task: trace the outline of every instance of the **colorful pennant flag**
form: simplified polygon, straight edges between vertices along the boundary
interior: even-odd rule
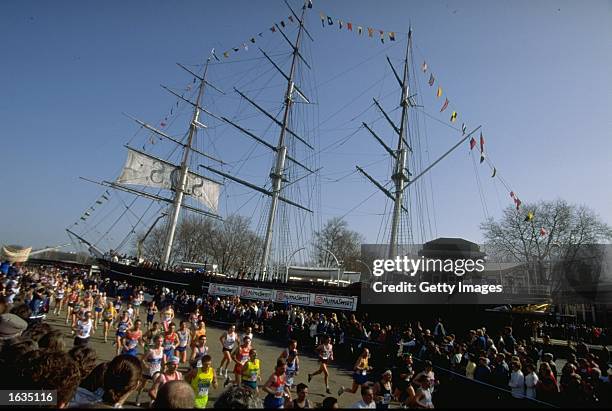
[[[453,111],[451,115],[450,120],[451,122],[455,122],[457,117],[457,112],[455,111]]]
[[[510,193],[510,197],[514,199],[515,198],[515,194],[512,190]]]
[[[347,30],[352,31],[352,24],[351,22],[347,22]]]
[[[280,24],[284,29],[285,25],[285,22],[282,20],[281,20]]]
[[[363,31],[363,30],[362,26],[358,26],[357,28],[359,36],[360,35],[361,35]]]
[[[494,178],[496,175],[496,169],[494,166],[493,170],[493,174],[492,172],[491,178]]]
[[[445,101],[440,110],[440,112],[443,112],[448,106],[449,102],[448,98],[446,98]],[[442,89],[439,89],[439,93],[440,91]]]
[[[312,9],[313,5],[312,0],[308,0],[308,5],[306,6],[310,9]]]
[[[328,25],[333,25],[333,21],[331,17],[329,17],[328,15],[327,20]]]
[[[367,28],[368,34],[369,37],[373,37],[373,33],[374,29],[369,27]]]
[[[294,21],[293,16],[288,16],[289,21],[293,23]]]
[[[436,97],[441,97],[441,96],[443,92],[441,87],[439,86],[437,90]]]
[[[435,82],[435,78],[434,78],[433,74],[430,74],[430,78],[428,84],[430,85],[428,86],[433,86],[434,82]]]
[[[531,211],[529,211],[526,216],[524,220],[524,222],[528,222],[533,220],[534,216],[534,213]]]
[[[462,128],[461,126],[462,131],[462,135],[465,135],[467,128],[465,124],[466,123],[462,123]]]
[[[255,43],[256,42],[254,37],[250,39],[251,43]]]
[[[520,199],[516,198],[515,199],[516,208],[518,211],[522,203]]]
[[[276,27],[272,26],[271,28],[270,26],[270,31],[272,32],[276,32]]]
[[[390,32],[388,33],[390,41],[394,41],[396,40],[395,36],[395,32]]]
[[[425,73],[427,71],[428,67],[427,63],[424,61],[421,67],[422,71]]]
[[[380,39],[383,44],[384,44],[384,37],[385,39],[384,31],[380,30],[379,33],[380,31]]]
[[[484,143],[485,145],[483,134],[482,136],[482,131],[480,134],[480,148],[481,152],[484,152]]]
[[[325,20],[326,18],[323,13],[320,13],[321,23],[322,21],[322,26],[325,27]]]
[[[470,150],[471,150],[475,147],[477,143],[475,139],[472,137],[470,140]]]
[[[342,20],[338,20],[339,29],[342,29],[343,25],[343,21]]]
[[[545,228],[542,227],[540,230],[540,236],[546,236],[547,234],[547,230],[546,232]]]
[[[227,51],[223,53],[224,58],[228,58],[229,56],[229,52]],[[177,105],[178,107],[178,104]]]
[[[215,51],[214,47],[211,52],[212,56],[216,59],[214,60],[220,61],[220,60],[216,54]]]

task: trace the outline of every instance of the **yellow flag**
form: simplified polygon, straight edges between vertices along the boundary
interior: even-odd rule
[[[437,97],[441,97],[442,93],[442,88],[440,87],[438,87],[436,95]]]
[[[453,111],[451,115],[450,120],[451,122],[455,122],[457,117],[457,112],[455,111]]]

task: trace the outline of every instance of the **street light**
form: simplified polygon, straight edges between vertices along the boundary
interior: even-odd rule
[[[286,284],[288,282],[289,270],[289,264],[294,255],[300,251],[305,249],[305,247],[303,247],[301,248],[296,250],[287,258],[285,266],[286,266],[285,281]]]
[[[358,260],[354,260],[359,263],[360,263],[365,266],[368,270],[370,274],[370,279],[372,278],[373,274],[372,275],[372,270],[370,268],[366,263],[361,260],[357,259]]]
[[[340,270],[340,265],[341,265],[338,259],[335,255],[335,254],[330,251],[330,250],[318,247],[317,248],[330,254],[334,259],[337,265],[338,279],[337,278],[339,287],[340,275],[341,277]]]

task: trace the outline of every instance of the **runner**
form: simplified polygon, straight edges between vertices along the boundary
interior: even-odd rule
[[[107,301],[106,306],[103,311],[102,314],[104,340],[105,344],[107,341],[108,331],[112,322],[113,322],[116,315],[116,312],[111,301]]]
[[[70,324],[70,321],[72,317],[72,312],[75,304],[78,300],[79,298],[78,291],[73,286],[68,294],[67,311],[66,321],[66,325]]]
[[[197,340],[196,344],[193,348],[192,354],[190,359],[192,363],[196,364],[196,368],[201,368],[201,362],[204,356],[208,355],[209,348],[206,344],[206,335],[200,335]]]
[[[242,344],[238,347],[236,347],[233,353],[232,358],[235,363],[234,370],[234,384],[239,385],[241,380],[242,372],[242,368],[244,364],[248,361],[250,357],[251,345],[251,340],[248,336],[244,336]],[[227,376],[225,381],[224,386],[228,385],[230,383],[230,379]]]
[[[164,330],[167,331],[168,329],[169,324],[171,324],[175,316],[174,310],[171,305],[168,305],[164,310],[160,312],[162,323]]]
[[[174,353],[179,343],[179,338],[175,330],[176,327],[174,323],[170,323],[168,330],[164,334],[163,349],[164,347],[164,362],[167,362],[169,358],[174,357]]]
[[[145,333],[143,338],[144,342],[144,349],[145,353],[148,352],[148,349],[153,346],[156,338],[162,334],[162,330],[158,322],[154,322],[151,327]],[[162,338],[163,340],[163,335]]]
[[[197,367],[195,375],[191,381],[191,385],[195,393],[195,408],[202,409],[207,407],[209,391],[211,385],[216,389],[218,386],[215,371],[212,365],[212,360],[210,355],[204,355],[201,359],[201,367]]]
[[[252,344],[253,340],[253,336],[252,327],[248,326],[247,328],[246,326],[245,332],[242,334],[241,339],[244,339],[244,337],[249,337],[249,340],[250,338]]]
[[[177,370],[179,362],[179,358],[174,356],[170,356],[165,363],[164,372],[158,375],[158,377],[156,378],[152,387],[149,391],[149,394],[153,401],[155,400],[158,392],[161,387],[167,382],[173,381],[184,380],[181,372]]]
[[[299,360],[297,348],[297,340],[290,340],[288,348],[282,351],[279,359],[285,360],[287,365],[286,375],[287,385],[290,390],[294,387],[294,377],[298,375],[299,371]]]
[[[136,318],[140,317],[140,308],[142,304],[144,301],[144,293],[143,291],[139,291],[135,298],[134,297],[133,304]]]
[[[149,305],[147,312],[146,325],[148,328],[153,321],[155,316],[155,315],[158,311],[158,309],[155,303],[156,302],[152,300]]]
[[[179,329],[177,333],[179,339],[179,343],[176,348],[175,355],[180,358],[181,363],[187,363],[187,348],[191,342],[191,331],[187,327],[187,322],[181,320]]]
[[[103,311],[106,304],[106,298],[105,293],[99,293],[96,297],[94,303],[94,329],[97,329],[98,325],[99,324],[102,312]]]
[[[279,409],[283,408],[286,397],[288,401],[291,401],[291,395],[286,385],[285,377],[286,367],[285,360],[279,359],[276,365],[275,371],[268,379],[263,388],[264,391],[269,394],[264,398],[264,408]]]
[[[127,304],[127,308],[126,310],[131,321],[134,321],[135,317],[135,309],[134,309],[132,304],[130,303]]]
[[[202,316],[200,313],[198,308],[196,308],[194,312],[191,313],[189,317],[190,327],[191,331],[195,331],[198,327],[199,322],[202,321]]]
[[[138,344],[143,345],[141,325],[142,324],[141,320],[137,319],[134,323],[133,327],[130,330],[126,331],[126,336],[123,347],[122,354],[129,355],[137,357],[138,353]]]
[[[143,375],[145,379],[140,388],[137,394],[135,402],[136,402],[136,406],[141,406],[138,400],[141,393],[145,387],[147,381],[154,381],[161,371],[163,365],[162,363],[164,355],[163,354],[163,335],[157,335],[153,340],[153,345],[147,350],[145,352],[143,359]]]
[[[353,381],[352,388],[348,389],[342,386],[338,391],[338,395],[341,396],[345,392],[349,392],[355,394],[360,387],[368,381],[368,373],[373,368],[368,365],[370,354],[368,348],[364,348],[361,354],[356,361],[354,366]]]
[[[75,327],[77,322],[81,317],[83,305],[83,302],[81,298],[80,298],[77,293],[77,298],[73,304],[70,316],[71,320],[70,321],[71,327],[73,328]],[[70,333],[74,334],[74,330]]]
[[[228,370],[227,368],[230,364],[232,360],[231,353],[235,346],[238,337],[235,331],[235,325],[230,325],[228,329],[219,339],[222,344],[222,349],[223,357],[220,365],[218,369],[218,373],[221,377],[222,375],[227,379],[228,377]],[[225,365],[225,368],[222,367]],[[224,373],[221,371],[224,370]]]
[[[253,347],[249,352],[249,358],[242,368],[242,385],[246,386],[258,392],[258,387],[257,382],[260,381],[261,383],[260,361],[257,357],[257,352]]]
[[[305,383],[301,383],[297,385],[297,398],[292,401],[291,406],[292,409],[307,409],[314,408],[307,397],[308,393],[308,387]]]
[[[201,336],[207,337],[206,336],[206,330],[204,321],[198,321],[196,330],[193,330],[193,337],[191,342],[192,354],[192,358],[193,356],[193,350],[195,350],[195,347]]]
[[[327,365],[329,361],[333,361],[333,346],[330,341],[332,340],[329,336],[325,336],[323,340],[323,344],[319,345],[316,349],[319,355],[319,360],[320,368],[315,372],[311,374],[308,374],[308,382],[310,383],[313,376],[323,373],[326,390],[326,394],[332,394],[328,384],[329,374],[328,370]]]
[[[375,384],[373,388],[374,398],[376,405],[376,409],[388,409],[392,398],[392,370],[386,370],[382,375],[380,381]]]
[[[422,373],[416,382],[420,384],[420,387],[416,391],[414,401],[416,408],[426,408],[433,409],[434,407],[432,400],[432,396],[430,388],[430,380],[428,376]]]
[[[121,311],[122,311],[122,305],[121,296],[118,295],[115,300],[114,305],[115,311],[118,316]]]
[[[55,290],[55,299],[54,314],[56,315],[60,315],[63,307],[65,294],[66,290],[64,285],[63,282],[59,281],[57,286]]]
[[[87,345],[91,334],[93,323],[90,312],[86,312],[83,317],[77,321],[73,329],[76,333],[74,341],[74,346]]]
[[[127,311],[124,311],[121,319],[117,322],[116,327],[117,331],[116,332],[116,342],[115,340],[116,348],[116,355],[120,355],[123,345],[123,339],[125,338],[127,330],[132,326],[132,324],[129,318]]]

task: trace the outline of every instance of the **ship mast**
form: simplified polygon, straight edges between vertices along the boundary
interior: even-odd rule
[[[283,175],[287,153],[287,147],[285,144],[285,137],[293,100],[294,80],[295,71],[299,54],[300,43],[303,31],[303,24],[300,24],[295,45],[293,47],[293,51],[291,67],[288,75],[286,92],[284,113],[277,146],[275,166],[273,171],[270,175],[272,182],[272,193],[271,200],[261,261],[261,279],[265,282],[267,275],[267,267],[270,255],[273,231],[277,208],[280,194],[282,189]],[[306,7],[303,7],[300,21],[303,22]]]
[[[206,77],[210,60],[210,56],[206,62],[203,74],[200,80],[199,88],[197,98],[194,107],[193,115],[189,130],[187,143],[184,147],[178,183],[175,189],[175,193],[173,201],[173,208],[170,220],[169,219],[168,229],[165,242],[162,263],[165,268],[168,265],[177,225],[185,190],[188,174],[188,164],[190,152],[192,148],[193,141],[196,136],[199,127],[205,127],[199,122],[200,106],[206,83]]]
[[[408,39],[404,61],[403,77],[401,83],[402,92],[400,104],[402,109],[396,155],[395,160],[394,173],[391,178],[395,185],[394,204],[392,219],[390,243],[389,247],[388,258],[393,260],[397,255],[397,240],[401,219],[402,203],[403,199],[404,183],[409,181],[409,172],[406,166],[407,158],[407,150],[408,146],[404,144],[407,127],[407,113],[410,105],[408,91],[409,87],[408,80],[408,57],[411,44],[411,29],[409,29]]]

